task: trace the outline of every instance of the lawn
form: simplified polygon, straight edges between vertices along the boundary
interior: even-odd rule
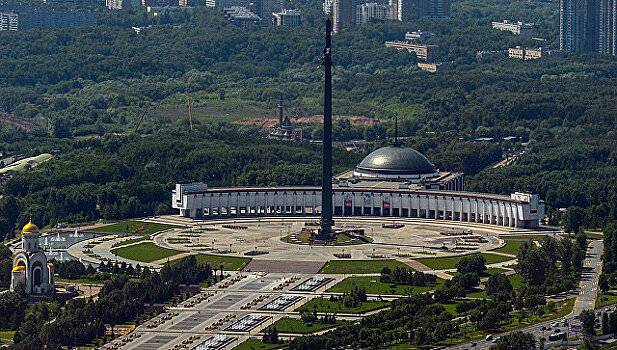
[[[392,284],[380,282],[379,276],[359,276],[346,278],[329,289],[328,292],[342,293],[351,291],[356,287],[365,289],[368,294],[379,294],[402,295],[419,294],[431,291],[442,285],[446,281],[438,278],[436,284],[431,286],[413,286],[398,284]]]
[[[139,242],[146,240],[150,238],[149,236],[144,236],[136,238],[120,241],[122,242],[117,242],[113,244],[111,248],[115,248],[121,246],[123,246]]]
[[[343,321],[338,321],[334,324],[310,323],[306,323],[300,319],[297,319],[289,317],[283,317],[275,322],[274,325],[279,333],[289,333],[304,334],[308,334],[327,329],[333,328],[343,323]]]
[[[540,240],[547,236],[555,237],[554,235],[550,234],[545,235],[534,234],[530,234],[526,235],[503,235],[499,237],[505,240],[524,240],[522,241],[531,240]]]
[[[504,256],[486,253],[476,253],[460,256],[444,257],[424,258],[414,259],[417,261],[435,270],[455,269],[457,264],[462,258],[466,256],[470,256],[481,255],[485,257],[487,265],[492,264],[513,260],[513,258]]]
[[[88,231],[95,232],[127,234],[150,235],[157,232],[180,227],[178,226],[155,223],[149,223],[131,220],[127,220],[109,225],[98,227]]]
[[[0,338],[1,340],[5,340],[12,341],[16,332],[17,331],[7,330],[3,330],[1,331],[0,332]]]
[[[326,298],[315,298],[300,307],[297,311],[304,310],[331,313],[341,313],[360,314],[379,309],[385,308],[389,306],[391,302],[381,301],[367,301],[356,307],[346,307],[341,300],[331,301]]]
[[[596,232],[585,231],[586,236],[590,239],[603,240],[604,237],[602,233]]]
[[[233,350],[268,350],[281,348],[284,344],[267,344],[263,343],[260,339],[252,338],[247,339],[247,340],[233,348]]]
[[[181,252],[179,251],[160,247],[152,242],[145,242],[137,244],[118,248],[111,250],[112,253],[126,259],[145,262],[151,262],[170,257],[178,254]]]
[[[508,278],[509,279],[511,284],[514,289],[521,289],[523,286],[524,282],[523,277],[519,274],[512,274],[514,275],[509,275]]]
[[[393,270],[398,267],[401,268],[412,269],[411,267],[397,260],[391,259],[385,260],[332,260],[327,262],[321,270],[320,273],[327,274],[367,274],[380,273],[383,268],[387,267]]]
[[[556,309],[552,312],[546,313],[541,316],[534,315],[530,315],[523,319],[522,322],[519,322],[517,316],[519,311],[515,311],[511,313],[512,317],[512,322],[502,327],[502,331],[511,331],[520,328],[526,327],[530,325],[548,321],[566,316],[572,311],[576,298],[571,298],[564,301],[556,303]]]
[[[506,245],[500,248],[492,250],[495,252],[510,254],[515,255],[518,253],[520,246],[526,241],[524,240],[510,240],[506,239],[505,241]]]
[[[226,256],[215,255],[205,254],[199,254],[195,256],[198,263],[207,263],[214,268],[219,269],[222,264],[224,270],[229,271],[239,271],[251,261],[251,259],[242,257]]]
[[[617,304],[617,290],[610,290],[606,292],[599,292],[596,300],[595,307],[596,309],[601,308],[605,306],[616,304]]]

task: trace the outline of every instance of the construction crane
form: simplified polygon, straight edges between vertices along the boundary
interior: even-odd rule
[[[188,96],[187,99],[188,121],[189,119],[189,130],[191,131],[193,130],[192,115],[192,110],[193,100],[191,96]]]
[[[148,110],[148,107],[145,107],[143,111],[138,118],[137,122],[134,129],[134,133],[136,133],[138,130],[146,115]]]

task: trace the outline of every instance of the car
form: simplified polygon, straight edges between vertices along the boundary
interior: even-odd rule
[[[495,337],[492,342],[493,343],[497,343],[497,341],[501,338],[499,337]]]
[[[551,324],[551,327],[558,327],[559,325],[559,323],[557,322],[555,322]]]
[[[491,334],[490,334],[485,337],[485,341],[488,341],[493,339],[493,335]]]
[[[548,340],[550,341],[565,340],[566,338],[566,334],[562,332],[556,332],[554,333],[549,335]]]

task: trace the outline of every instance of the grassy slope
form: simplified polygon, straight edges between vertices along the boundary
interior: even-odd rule
[[[121,233],[136,234],[149,235],[158,232],[179,227],[177,226],[155,223],[148,223],[136,221],[128,220],[96,228],[88,231],[98,232],[113,233]]]
[[[456,264],[465,256],[473,256],[479,254],[483,255],[486,260],[486,264],[493,264],[507,261],[513,258],[493,254],[485,253],[476,253],[468,255],[449,257],[422,258],[420,258],[415,260],[433,269],[438,270],[452,269],[456,268]]]
[[[434,290],[440,286],[445,282],[443,279],[437,279],[437,283],[432,286],[412,286],[396,284],[391,285],[387,283],[380,282],[379,276],[363,276],[361,277],[349,277],[330,288],[328,291],[342,293],[351,291],[356,287],[365,289],[368,294],[385,294],[408,295],[410,291],[413,294],[419,294]]]
[[[380,273],[383,268],[386,267],[393,269],[397,267],[411,269],[408,265],[396,260],[391,259],[389,260],[332,260],[326,263],[319,273],[328,274],[363,274]]]
[[[112,253],[124,258],[137,261],[150,262],[166,258],[179,254],[180,252],[178,251],[160,247],[151,242],[144,242],[135,245],[113,249]]]

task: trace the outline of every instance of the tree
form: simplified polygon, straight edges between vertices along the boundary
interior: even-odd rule
[[[549,270],[553,267],[550,259],[541,248],[530,245],[525,254],[520,251],[519,250],[517,270],[522,275],[526,282],[532,285],[539,286],[545,284]]]
[[[570,233],[575,233],[579,232],[584,223],[585,217],[585,213],[582,207],[572,206],[567,208],[565,215],[564,222],[564,231]]]
[[[535,338],[532,334],[519,331],[514,332],[506,335],[497,340],[495,344],[490,347],[490,350],[536,350],[537,348]]]
[[[462,274],[473,273],[480,275],[486,270],[486,261],[483,255],[473,255],[471,256],[465,256],[458,261],[456,265],[457,271]]]
[[[595,335],[595,314],[593,310],[583,310],[580,315],[579,318],[582,324],[582,330],[584,334],[588,337]]]
[[[503,299],[508,300],[513,290],[512,284],[508,278],[505,274],[499,273],[488,278],[486,285],[486,290],[487,294],[495,299]]]

